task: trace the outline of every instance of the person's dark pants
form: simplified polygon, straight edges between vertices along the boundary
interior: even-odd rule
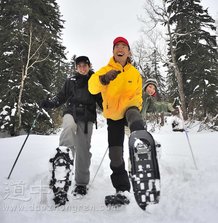
[[[117,120],[115,121],[107,118],[108,132],[109,156],[110,160],[111,160],[110,165],[111,171],[112,169],[111,179],[113,186],[116,190],[117,192],[120,191],[130,191],[130,184],[128,174],[126,170],[125,169],[125,163],[123,157],[123,149],[124,137],[125,135],[124,130],[125,124],[128,124],[130,131],[143,130],[144,126],[142,118],[140,113],[138,109],[134,107],[128,109],[125,115],[125,119]]]

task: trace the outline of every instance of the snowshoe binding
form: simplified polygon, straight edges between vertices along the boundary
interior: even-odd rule
[[[125,205],[127,205],[131,202],[130,201],[127,196],[126,196],[124,192],[119,192],[114,195],[109,195],[105,197],[105,205],[108,207],[115,207],[115,208]]]
[[[88,190],[86,186],[82,185],[76,185],[76,186],[72,192],[72,193],[74,196],[80,198],[78,197],[82,197],[86,195],[87,194],[87,190]]]

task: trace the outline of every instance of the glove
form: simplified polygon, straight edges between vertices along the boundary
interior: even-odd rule
[[[42,100],[40,104],[40,108],[48,109],[49,108],[53,108],[53,106],[54,106],[52,102],[48,100]]]
[[[177,106],[181,106],[181,103],[179,99],[177,98],[175,98],[172,104],[173,108],[176,108]]]
[[[115,79],[119,73],[122,73],[119,71],[115,70],[111,70],[104,75],[99,76],[99,78],[100,82],[104,85],[108,85],[110,82],[110,81]]]

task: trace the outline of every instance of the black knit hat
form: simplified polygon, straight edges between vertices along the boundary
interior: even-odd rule
[[[75,61],[76,62],[76,66],[77,65],[82,62],[89,65],[90,67],[90,61],[88,57],[86,56],[81,56],[77,57]]]
[[[155,86],[156,89],[157,87],[157,83],[156,79],[148,78],[150,79],[147,79],[143,87],[143,90],[145,90],[149,84],[151,84]]]

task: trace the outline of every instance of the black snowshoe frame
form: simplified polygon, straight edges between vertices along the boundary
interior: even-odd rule
[[[130,176],[132,183],[135,198],[139,206],[145,211],[147,205],[157,203],[159,202],[160,192],[160,176],[157,158],[155,142],[153,138],[150,133],[144,130],[140,130],[131,133],[129,140],[129,147],[130,159],[131,165]]]
[[[71,184],[70,175],[72,168],[71,170],[71,166],[73,166],[73,160],[71,159],[69,154],[70,150],[68,147],[66,150],[66,152],[62,151],[59,147],[55,150],[57,150],[57,152],[55,156],[48,161],[51,163],[52,163],[52,178],[49,185],[51,189],[52,189],[54,194],[54,198],[55,206],[57,207],[63,205],[65,205],[67,201],[69,201],[67,197],[67,193]],[[56,176],[56,171],[57,167],[65,167],[65,168],[67,172],[66,176],[64,178],[66,179],[57,179]]]

